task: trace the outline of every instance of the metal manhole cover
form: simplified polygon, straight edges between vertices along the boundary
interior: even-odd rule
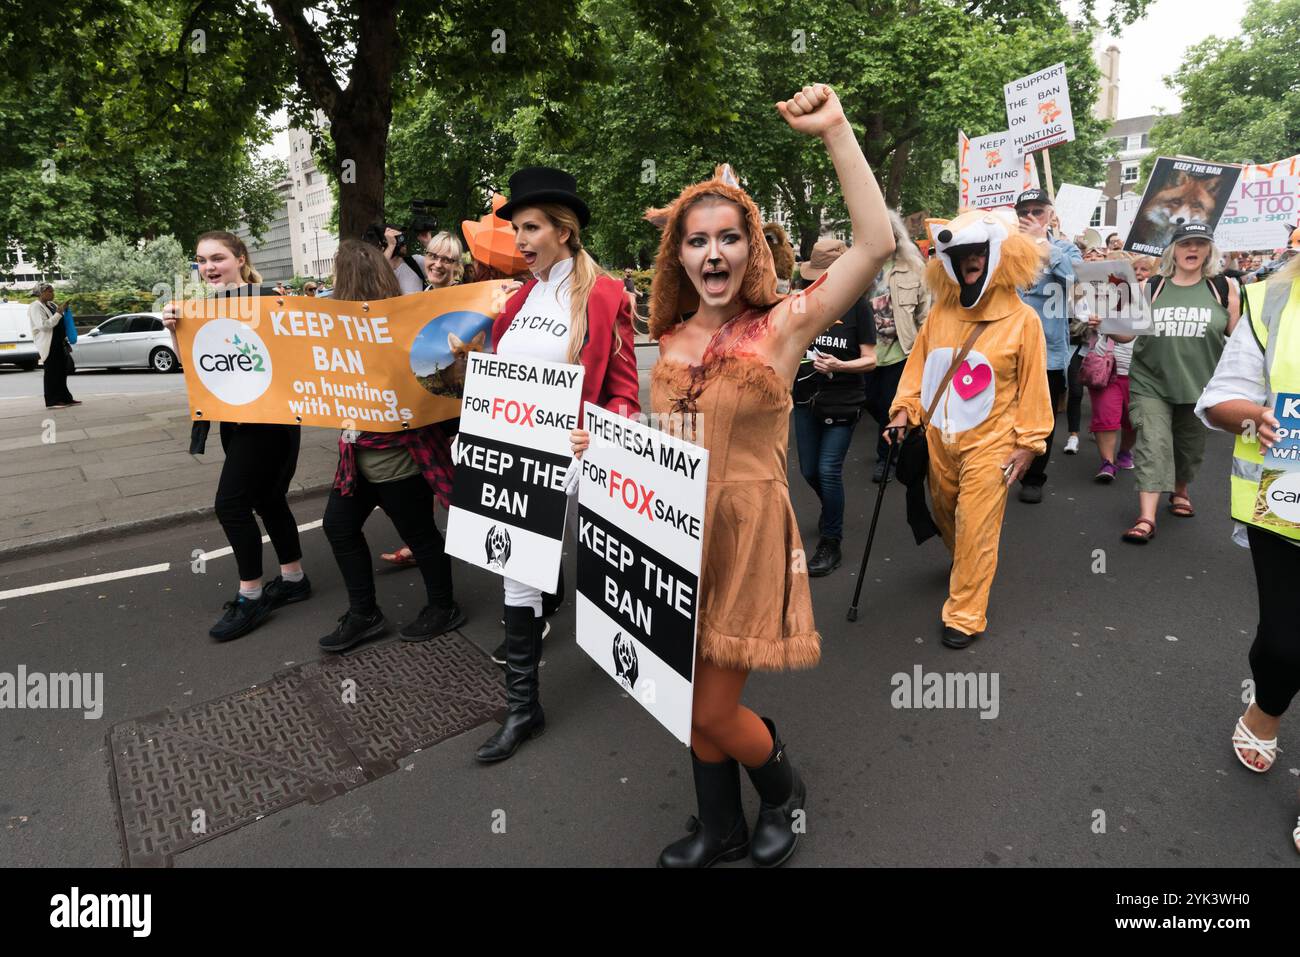
[[[276,675],[267,683],[175,712],[161,712],[118,724],[109,731],[113,789],[127,866],[169,866],[173,855],[304,800],[318,803],[395,770],[401,758],[488,721],[505,705],[500,672],[470,641],[456,633],[428,643],[390,642],[347,656],[308,663]]]

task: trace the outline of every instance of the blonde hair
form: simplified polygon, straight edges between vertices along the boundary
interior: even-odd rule
[[[1201,267],[1201,277],[1205,279],[1211,278],[1219,274],[1220,270],[1219,264],[1221,256],[1220,251],[1213,241],[1209,241],[1209,248]],[[1171,279],[1176,273],[1176,264],[1174,258],[1176,243],[1171,242],[1164,250],[1160,258],[1157,274]]]
[[[891,208],[887,210],[895,242],[895,251],[894,258],[903,260],[909,267],[920,272],[924,271],[926,263],[919,249],[908,233],[905,223],[901,215],[897,210]]]
[[[573,257],[573,268],[570,282],[571,318],[567,360],[573,364],[578,363],[582,347],[587,336],[589,299],[597,280],[603,273],[599,266],[582,245],[580,235],[580,226],[576,213],[567,206],[553,203],[542,203],[533,207],[542,213],[557,230],[564,229],[570,230],[566,245]],[[621,340],[615,331],[615,356],[621,348]]]
[[[345,300],[361,301],[401,296],[401,289],[395,274],[384,255],[377,247],[357,239],[346,239],[341,242],[335,258],[335,281],[332,293],[333,298]]]
[[[433,236],[426,245],[425,250],[429,254],[441,253],[446,254],[444,250],[450,249],[449,254],[456,259],[456,263],[452,268],[452,282],[460,282],[464,275],[464,248],[459,238],[452,233],[444,230]]]
[[[215,230],[202,233],[196,241],[196,249],[198,244],[206,240],[212,240],[220,243],[238,258],[242,257],[244,261],[240,269],[241,280],[246,283],[253,284],[259,284],[263,281],[261,275],[253,266],[250,254],[244,241],[234,234],[223,230]]]
[[[1296,254],[1291,257],[1290,261],[1270,277],[1268,281],[1288,282],[1300,280],[1300,254]]]

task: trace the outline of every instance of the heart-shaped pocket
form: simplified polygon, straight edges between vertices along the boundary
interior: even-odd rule
[[[953,388],[963,400],[968,400],[979,394],[990,384],[992,376],[991,367],[987,364],[971,365],[969,360],[965,360],[958,368],[952,380]]]

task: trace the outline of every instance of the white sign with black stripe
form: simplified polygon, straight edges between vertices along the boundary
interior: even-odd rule
[[[583,375],[583,367],[470,352],[467,363],[459,434],[454,452],[455,470],[446,537],[447,554],[544,591],[555,591],[559,574],[568,496],[564,488],[572,457],[569,433],[577,427]]]
[[[577,568],[577,643],[680,741],[688,745],[690,739],[698,595],[709,455],[703,448],[588,404],[584,412],[592,443],[583,458],[579,485]]]

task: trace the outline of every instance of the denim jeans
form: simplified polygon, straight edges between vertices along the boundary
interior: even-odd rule
[[[842,539],[844,508],[843,465],[856,424],[840,425],[826,425],[814,414],[809,406],[799,405],[793,410],[800,471],[821,501],[821,533],[824,538]]]

